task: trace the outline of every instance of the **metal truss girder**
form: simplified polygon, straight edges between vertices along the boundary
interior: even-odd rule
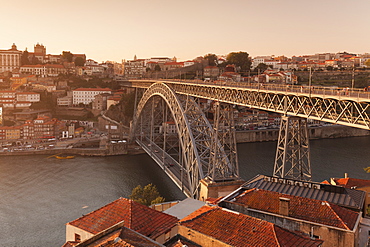
[[[311,171],[309,151],[309,142],[306,119],[295,117],[289,117],[283,116],[281,122],[274,166],[274,176],[300,180],[311,180]]]
[[[199,107],[191,97],[182,95],[178,95],[167,85],[163,83],[154,83],[146,90],[138,104],[134,117],[131,131],[133,139],[141,137],[144,129],[148,133],[153,132],[152,128],[147,127],[143,129],[143,127],[150,125],[143,120],[143,113],[148,114],[154,118],[159,119],[158,114],[149,111],[148,108],[156,109],[154,104],[151,105],[150,102],[155,102],[156,97],[161,98],[168,107],[175,123],[178,135],[181,152],[179,161],[187,176],[186,195],[194,198],[198,192],[199,181],[206,177],[212,177],[208,172],[212,165],[210,161],[211,147],[214,133],[212,127]],[[139,134],[136,128],[141,128]]]
[[[370,101],[362,102],[356,101],[358,98],[351,99],[350,97],[338,99],[334,97],[333,98],[303,95],[296,95],[293,93],[286,93],[263,90],[250,89],[242,87],[233,87],[218,85],[184,83],[168,81],[168,83],[176,92],[176,93],[213,100],[225,103],[240,105],[270,111],[288,115],[314,119],[332,123],[370,130],[369,105]]]

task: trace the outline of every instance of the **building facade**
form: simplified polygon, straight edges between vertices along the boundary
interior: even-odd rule
[[[87,104],[92,103],[95,98],[95,96],[101,94],[105,93],[112,94],[111,89],[107,88],[79,88],[75,90],[73,90],[73,104],[76,105],[81,104],[79,103]]]
[[[17,50],[17,47],[14,43],[11,48],[12,49],[4,50],[0,50],[0,73],[5,72],[11,72],[15,69],[19,68],[20,66],[21,57],[22,53],[21,51]]]

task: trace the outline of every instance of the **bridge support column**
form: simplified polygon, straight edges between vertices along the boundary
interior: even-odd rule
[[[245,183],[245,181],[241,179],[236,180],[224,181],[219,181],[215,182],[210,179],[206,178],[200,180],[200,185],[199,200],[204,201],[208,198],[217,198],[225,196],[229,194],[237,189],[243,184]]]
[[[234,111],[232,105],[228,104],[222,104],[218,102],[214,102],[214,124],[213,126],[214,134],[212,142],[211,155],[210,159],[212,163],[208,172],[213,180],[221,180],[233,178],[239,178],[239,169],[237,155],[236,139],[235,134]]]
[[[274,166],[274,172],[273,176],[294,179],[311,181],[311,174],[309,140],[307,126],[307,119],[296,117],[282,116],[281,122]]]

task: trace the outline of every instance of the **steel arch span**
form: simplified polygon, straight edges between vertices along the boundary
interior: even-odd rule
[[[137,106],[132,125],[131,126],[131,140],[135,140],[156,162],[185,194],[190,197],[197,197],[199,190],[199,181],[204,178],[209,178],[214,181],[219,180],[233,180],[239,178],[238,170],[236,166],[231,164],[225,151],[222,144],[215,137],[215,132],[199,106],[191,96],[182,95],[178,95],[167,85],[163,83],[153,83],[144,93]],[[216,165],[212,158],[215,152],[220,158]]]

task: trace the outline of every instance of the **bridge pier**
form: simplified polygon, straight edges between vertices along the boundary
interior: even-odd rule
[[[311,181],[310,151],[309,146],[309,139],[307,125],[307,120],[303,118],[288,116],[282,116],[276,153],[273,176],[285,178]]]
[[[222,181],[214,181],[208,178],[205,178],[200,180],[200,189],[199,196],[198,200],[204,201],[208,198],[217,198],[225,196],[229,194],[237,189],[243,184],[245,183],[245,181],[241,179],[236,180]]]

